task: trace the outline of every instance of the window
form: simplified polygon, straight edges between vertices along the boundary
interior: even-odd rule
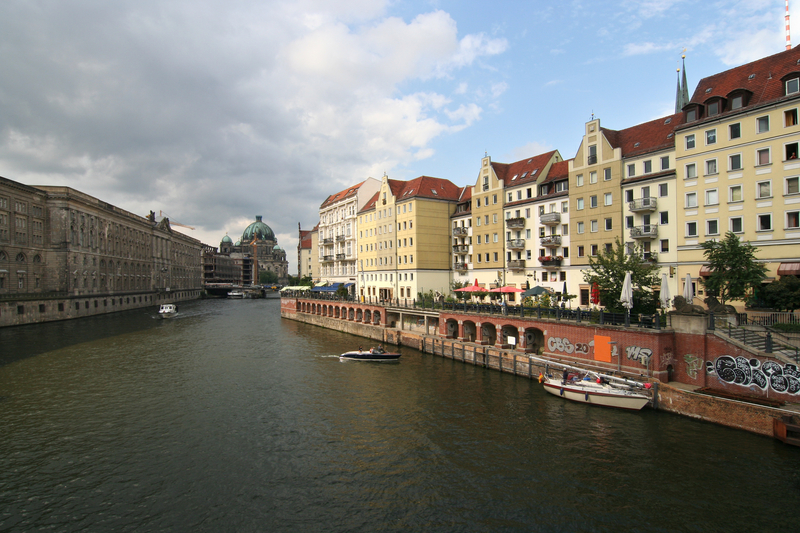
[[[786,222],[786,229],[796,229],[800,228],[800,211],[792,211],[785,214],[787,215]]]
[[[686,120],[687,122],[691,122],[697,120],[697,109],[695,108],[691,108],[693,109],[688,109],[686,112]]]
[[[685,145],[687,150],[695,148],[695,136],[696,135],[692,134],[691,135],[687,135],[685,138]],[[687,116],[687,121],[688,119],[688,114]]]
[[[685,174],[686,179],[693,179],[697,177],[696,163],[686,164],[686,176]]]
[[[598,196],[594,195],[590,197],[590,207],[592,208],[596,208],[598,205],[597,201],[597,197]]]
[[[562,234],[563,236],[567,236],[569,234],[568,229],[568,224],[563,224],[562,227]]]
[[[595,171],[593,171],[589,173],[589,180],[590,184],[598,183],[597,182],[597,172]]]
[[[719,114],[720,110],[720,102],[717,100],[714,101],[709,103],[707,107],[707,115],[709,116],[713,116]]]
[[[627,167],[627,175],[630,177],[635,176],[635,164],[629,164]]]
[[[705,191],[705,206],[713,205],[717,205],[719,202],[718,193],[718,189],[710,189]]]
[[[660,251],[663,252],[669,252],[669,240],[667,239],[662,239],[660,242]]]
[[[706,221],[706,235],[709,236],[715,235],[719,235],[718,220],[714,219]]]
[[[731,110],[739,109],[739,108],[743,107],[743,96],[741,95],[736,95],[738,96],[734,96],[731,100]]]
[[[742,170],[742,159],[741,154],[734,154],[729,156],[729,171]]]
[[[765,165],[770,164],[771,160],[770,153],[770,148],[765,148],[757,150],[756,155],[756,165]]]
[[[588,163],[589,165],[596,164],[597,162],[597,152],[596,145],[590,145],[589,148],[588,159]]]
[[[669,168],[669,156],[664,156],[660,158],[661,164],[661,170],[668,170]]]
[[[578,174],[576,177],[576,185],[579,186],[583,186],[584,184],[583,176],[582,174]]]
[[[498,242],[498,233],[494,233],[493,236],[493,242],[496,243]]]
[[[665,225],[669,223],[669,215],[668,211],[663,211],[659,213],[660,217],[659,216],[660,222],[658,222],[662,225]]]
[[[612,218],[606,218],[605,221],[605,230],[608,231],[612,230],[613,228]]]
[[[800,185],[798,177],[790,177],[786,179],[786,194],[789,195],[796,194],[800,193]]]
[[[496,213],[494,214],[493,215],[493,222],[495,225],[498,221],[498,218]]]
[[[644,168],[643,173],[646,174],[652,173],[652,161],[650,160],[646,160],[648,161],[644,161]]]
[[[705,163],[705,175],[710,175],[717,174],[717,160],[715,159],[710,159],[712,160],[707,160]]]
[[[590,247],[591,254],[592,256],[596,256],[598,252],[598,245],[594,244]]]
[[[497,204],[497,194],[494,194],[493,197],[493,204]]]
[[[716,144],[716,129],[713,129],[705,131],[706,145]]]
[[[585,230],[584,222],[577,222],[577,233],[579,234],[583,234]]]
[[[628,202],[632,202],[634,199],[634,195],[633,197],[634,191],[631,189],[629,189],[625,191],[625,201]]]
[[[605,168],[604,170],[603,168],[604,177],[604,181],[609,181],[612,179],[612,175],[611,168]]]
[[[740,123],[737,123],[729,125],[729,137],[731,140],[740,138],[741,136],[741,127]]]
[[[697,235],[697,223],[695,222],[687,222],[686,225],[686,236],[689,237],[696,237]]]
[[[731,217],[729,220],[729,227],[731,232],[736,233],[743,233],[743,221],[742,217]]]
[[[756,119],[756,133],[764,133],[769,131],[769,116],[764,116]]]
[[[604,198],[604,206],[608,206],[612,205],[613,198],[613,194],[609,192],[610,193],[605,193]]]
[[[729,202],[733,203],[735,202],[739,202],[743,201],[742,190],[742,185],[736,185],[729,188]]]
[[[785,160],[796,160],[798,157],[798,148],[800,145],[798,142],[792,142],[784,145],[785,155]]]
[[[509,192],[508,195],[508,201],[509,203],[513,201],[513,193]]]
[[[668,183],[658,184],[659,196],[660,197],[664,197],[668,196]]]
[[[561,206],[561,212],[564,213],[568,213],[568,201],[562,201]]]
[[[593,232],[597,232],[598,230],[598,221],[596,220],[591,220],[590,223],[590,231]]]
[[[628,229],[634,226],[634,217],[632,216],[626,216],[625,219],[625,225],[626,229]]]
[[[584,257],[585,253],[584,250],[584,246],[581,245],[577,247],[577,253],[578,257]]]
[[[771,212],[766,214],[759,214],[757,217],[757,231],[772,231],[772,216]]]
[[[479,215],[476,220],[476,224],[479,228],[481,226],[482,222],[481,218]]]
[[[798,124],[798,112],[796,108],[784,111],[785,127],[789,127],[794,126]]]
[[[482,199],[478,198],[476,200],[476,207],[481,207],[481,200]],[[405,210],[405,205],[404,208]]]
[[[794,94],[800,92],[800,81],[797,77],[793,79],[787,80],[785,85],[786,89],[786,95]]]
[[[769,198],[772,196],[771,191],[771,181],[756,182],[756,197],[759,199],[765,198]]]
[[[688,208],[692,208],[697,207],[697,193],[693,192],[689,192],[691,193],[686,193],[686,205],[684,205]]]

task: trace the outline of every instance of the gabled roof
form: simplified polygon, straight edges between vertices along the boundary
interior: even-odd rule
[[[556,181],[567,180],[569,177],[569,163],[570,159],[569,160],[556,162],[551,165],[550,170],[546,178],[542,183],[547,183]]]
[[[364,206],[358,213],[361,213],[375,209],[376,204],[380,195],[380,191],[378,191],[368,200]]]
[[[359,189],[364,182],[363,181],[359,183],[339,192],[329,196],[325,201],[321,204],[320,209],[327,207],[348,197],[355,196],[358,192]]]
[[[647,122],[618,131],[601,128],[602,132],[613,148],[620,148],[623,159],[670,148],[674,145],[674,129],[683,122],[683,113],[678,113]]]
[[[395,194],[396,202],[400,202],[412,198],[423,198],[458,201],[462,189],[448,180],[444,179],[426,176],[421,176],[404,183],[405,185],[399,193]]]
[[[461,190],[458,201],[462,203],[470,202],[472,197],[472,186],[464,186]]]
[[[701,79],[690,100],[690,104],[701,104],[714,97],[726,97],[738,89],[743,89],[752,93],[747,107],[768,103],[783,98],[785,93],[783,77],[792,72],[800,73],[800,48],[795,48]]]
[[[492,166],[498,179],[504,182],[506,187],[522,184],[536,180],[541,177],[541,173],[548,163],[556,153],[556,149],[549,152],[521,160],[511,164],[498,163],[492,162]]]

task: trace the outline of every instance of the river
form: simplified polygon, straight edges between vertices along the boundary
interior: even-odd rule
[[[279,300],[208,300],[184,303],[177,318],[160,321],[155,307],[107,316],[0,330],[0,532],[57,531],[317,531],[334,532],[389,531],[560,531],[613,532],[798,531],[800,494],[800,450],[771,439],[647,409],[633,413],[571,403],[545,393],[537,382],[403,348],[399,363],[341,362],[336,355],[368,340],[279,318]]]

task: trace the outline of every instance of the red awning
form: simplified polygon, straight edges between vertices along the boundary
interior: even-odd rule
[[[709,277],[712,272],[712,270],[710,266],[706,265],[702,265],[699,272],[699,275],[703,277]]]
[[[797,262],[793,263],[781,263],[776,273],[781,276],[785,275],[789,275],[800,276],[800,263]]]

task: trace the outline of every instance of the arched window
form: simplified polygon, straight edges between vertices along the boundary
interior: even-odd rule
[[[16,261],[19,262],[25,262],[26,260],[26,259],[23,253],[19,253],[16,257]]]
[[[41,263],[41,256],[38,254],[34,256],[33,261],[35,263]]]

